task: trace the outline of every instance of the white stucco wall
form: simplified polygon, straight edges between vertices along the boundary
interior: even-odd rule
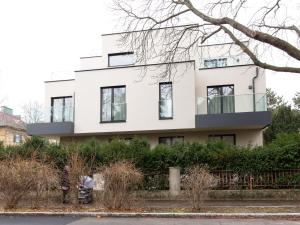
[[[121,68],[105,70],[99,70],[84,72],[76,72],[76,82],[75,87],[76,91],[75,106],[75,133],[92,133],[107,132],[130,131],[156,130],[173,129],[186,129],[195,127],[195,73],[193,63],[189,63],[188,68],[186,63],[176,64],[177,75],[173,83],[173,119],[169,120],[159,120],[159,113],[158,109],[159,99],[159,85],[156,78],[152,78],[158,75],[162,69],[155,66],[148,67],[147,75],[140,81],[138,81],[143,71],[138,67]],[[125,85],[126,84],[127,119],[125,123],[100,123],[100,87]]]
[[[46,110],[50,109],[51,105],[51,98],[53,97],[72,96],[74,97],[75,91],[75,80],[67,80],[63,81],[59,81],[49,82],[45,82],[45,106]]]

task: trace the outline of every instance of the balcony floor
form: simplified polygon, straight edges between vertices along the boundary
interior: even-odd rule
[[[70,135],[74,134],[74,123],[72,122],[55,122],[53,123],[40,123],[28,124],[27,127],[27,132],[29,135],[42,136],[57,136],[55,135],[61,136],[66,135]]]

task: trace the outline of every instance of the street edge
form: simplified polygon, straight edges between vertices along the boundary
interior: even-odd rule
[[[111,217],[122,218],[120,217],[127,218],[143,218],[147,217],[158,218],[273,218],[271,219],[277,218],[300,219],[300,213],[147,213],[113,212],[0,212],[0,216],[58,216],[81,217]]]

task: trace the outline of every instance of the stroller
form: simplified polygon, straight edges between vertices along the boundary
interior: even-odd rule
[[[93,200],[93,192],[94,182],[92,178],[88,176],[81,176],[78,188],[78,199],[79,203],[84,204],[88,204],[92,202]]]

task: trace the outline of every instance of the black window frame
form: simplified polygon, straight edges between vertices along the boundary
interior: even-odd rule
[[[236,145],[236,134],[232,133],[230,134],[213,134],[208,136],[210,140],[210,138],[220,137],[223,142],[223,137],[229,136],[233,136],[234,141],[233,145]]]
[[[113,53],[109,53],[108,56],[108,67],[120,67],[134,65],[135,63],[120,65],[110,65],[110,58],[111,56],[126,55],[132,55],[130,54],[134,55],[134,52],[132,51],[130,52],[125,52]]]
[[[173,145],[177,143],[174,143],[174,139],[177,138],[182,138],[182,144],[184,141],[184,136],[163,136],[158,138],[158,143],[161,144],[165,144],[167,143],[162,143],[162,139],[170,139],[171,140],[170,145]]]
[[[100,123],[119,123],[126,122],[127,118],[127,112],[126,95],[126,85],[119,85],[115,86],[110,86],[100,87]],[[117,88],[125,88],[125,105],[126,103],[125,110],[125,120],[113,120],[114,116],[113,113],[114,113],[113,109],[114,97],[114,89],[116,89]],[[102,90],[105,89],[112,89],[111,94],[111,100],[112,98],[111,107],[111,120],[109,121],[103,121],[102,118],[102,105],[103,101]]]
[[[73,99],[73,96],[61,96],[57,97],[51,97],[51,115],[50,122],[53,123],[54,123],[53,120],[53,107],[55,106],[53,106],[55,98],[56,99],[63,99],[63,106],[65,109],[65,100],[66,98],[70,98]],[[66,122],[65,119],[65,115],[63,110],[62,115],[62,121],[58,121],[61,122]],[[74,103],[74,101],[72,105],[73,107]],[[74,111],[73,114],[74,116]],[[57,120],[56,122],[58,122]]]
[[[208,113],[209,101],[209,96],[208,89],[211,88],[219,88],[228,87],[232,86],[233,88],[233,96],[235,96],[235,88],[234,84],[226,84],[224,85],[217,85],[207,86],[206,91],[207,89],[207,114],[209,114],[211,113]],[[224,114],[223,109],[223,100],[221,97],[221,112],[218,114]],[[234,109],[233,107],[233,112],[230,113],[235,113],[235,99],[234,97],[233,103]],[[220,96],[224,96],[223,93],[223,89],[221,89],[221,91]]]
[[[168,120],[173,119],[174,115],[173,106],[173,84],[170,80],[169,82],[160,82],[159,85],[159,102],[158,106],[159,120]],[[171,106],[172,116],[170,117],[162,117],[161,114],[161,109],[160,105],[162,100],[161,97],[161,86],[164,85],[168,85],[171,84],[171,94],[172,108]]]

